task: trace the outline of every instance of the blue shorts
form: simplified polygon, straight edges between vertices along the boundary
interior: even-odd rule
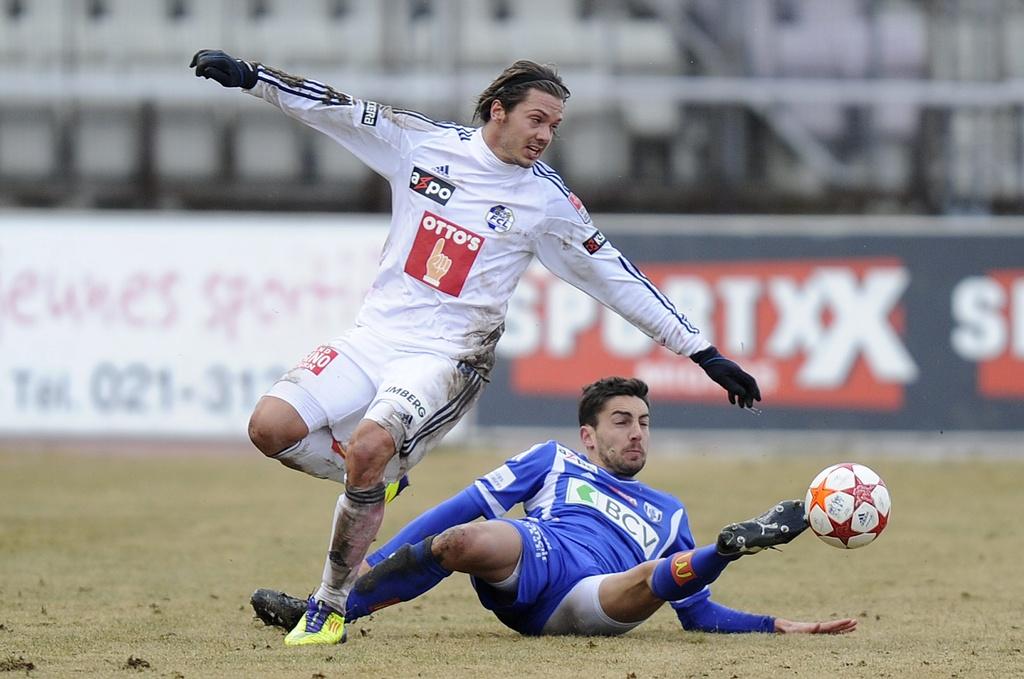
[[[525,635],[539,635],[548,619],[565,596],[582,578],[603,573],[601,567],[586,548],[544,524],[530,519],[499,519],[512,525],[519,531],[523,546],[517,590],[515,594],[503,592],[476,578],[472,582],[482,605],[493,612],[507,626]]]

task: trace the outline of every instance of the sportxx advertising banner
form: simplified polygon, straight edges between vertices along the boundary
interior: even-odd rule
[[[695,364],[655,344],[612,311],[538,267],[529,270],[513,302],[496,375],[478,410],[479,424],[572,426],[580,387],[604,375],[639,376],[651,385],[658,427],[752,429],[1014,430],[1024,428],[1024,228],[992,230],[968,225],[954,230],[935,219],[928,228],[888,236],[899,228],[867,228],[848,218],[853,228],[815,228],[814,222],[802,219],[807,235],[774,228],[767,218],[756,228],[721,228],[709,232],[637,233],[624,224],[606,235],[712,343],[756,377],[763,395],[760,415],[741,414]],[[899,226],[895,218],[882,226]]]
[[[693,362],[666,351],[596,301],[535,265],[527,272],[510,304],[498,365],[475,415],[478,426],[572,426],[580,386],[607,374],[638,375],[651,385],[657,427],[695,429],[1024,430],[1024,221],[961,223],[917,218],[910,229],[898,219],[636,218],[598,217],[605,234],[709,340],[755,375],[764,394],[760,416],[738,411]],[[23,211],[0,213],[0,435],[87,435],[243,437],[255,400],[287,369],[309,358],[311,351],[349,327],[373,276],[386,235],[386,216],[296,215],[219,215],[188,213],[76,213]]]

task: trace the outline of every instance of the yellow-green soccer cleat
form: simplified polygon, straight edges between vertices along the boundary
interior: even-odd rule
[[[289,646],[312,645],[332,645],[346,642],[347,635],[343,616],[325,603],[316,601],[311,595],[307,602],[307,608],[305,613],[291,632],[285,638],[285,645]]]
[[[385,490],[385,503],[391,503],[409,484],[407,475],[403,475],[399,480],[387,484]]]

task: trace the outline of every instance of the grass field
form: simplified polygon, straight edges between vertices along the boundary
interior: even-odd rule
[[[730,567],[714,587],[716,600],[734,607],[808,620],[855,615],[861,622],[856,633],[839,637],[697,634],[684,632],[667,606],[631,634],[617,638],[527,639],[512,633],[478,605],[465,576],[455,575],[425,597],[353,623],[348,644],[334,648],[285,649],[281,632],[258,623],[247,604],[252,589],[266,585],[304,596],[318,581],[331,513],[339,487],[286,469],[257,455],[220,455],[185,448],[180,455],[119,456],[0,452],[0,676],[305,677],[636,677],[1024,677],[1024,491],[1024,463],[1003,460],[929,461],[862,459],[885,477],[893,496],[893,518],[884,536],[865,549],[847,552],[830,548],[807,534],[783,550],[746,557]],[[655,454],[642,478],[686,501],[697,543],[712,541],[722,523],[754,515],[782,496],[798,496],[819,469],[836,460],[803,456],[712,459],[706,456],[659,458]],[[384,534],[495,466],[502,458],[490,453],[441,450],[415,470],[412,488],[388,511]]]

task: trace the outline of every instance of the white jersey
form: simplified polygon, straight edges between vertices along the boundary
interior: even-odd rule
[[[508,303],[520,278],[535,256],[554,274],[608,306],[657,341],[678,354],[689,355],[710,345],[670,301],[596,229],[583,205],[549,166],[539,162],[529,169],[499,160],[485,143],[481,129],[431,120],[418,113],[355,99],[316,81],[294,77],[257,64],[258,84],[248,92],[281,108],[285,113],[330,136],[391,183],[392,218],[378,273],[355,322],[369,327],[401,347],[439,352],[484,368],[501,333]]]

